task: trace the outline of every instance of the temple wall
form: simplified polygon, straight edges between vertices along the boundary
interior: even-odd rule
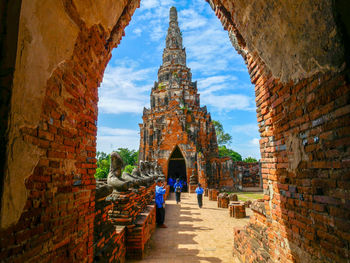
[[[10,113],[8,117],[8,125],[5,170],[1,171],[4,179],[1,200],[0,261],[17,262],[65,262],[70,261],[91,262],[93,258],[93,229],[95,213],[95,181],[94,176],[96,165],[95,153],[96,149],[97,88],[102,80],[104,70],[111,56],[111,50],[120,42],[123,32],[139,2],[135,1],[118,1],[110,0],[91,3],[84,1],[46,1],[22,1],[19,18],[18,43],[14,75],[11,85]]]
[[[213,150],[211,145],[214,137],[216,142],[216,135],[206,127],[207,117],[203,118],[204,112],[191,112],[179,108],[175,109],[157,112],[151,116],[144,114],[144,123],[140,125],[140,160],[157,161],[162,168],[165,176],[167,177],[168,173],[169,158],[177,145],[181,151],[186,163],[187,182],[189,185],[189,179],[192,174],[198,177],[199,153],[201,156],[201,160],[207,162],[211,154],[217,154],[217,148]],[[207,168],[201,169],[202,177],[206,178],[207,174]],[[198,132],[198,136],[190,132],[190,127],[194,127]],[[157,123],[158,118],[162,120],[163,126]],[[154,132],[155,126],[160,132]],[[179,105],[175,100],[174,106]],[[146,133],[146,138],[144,137]]]
[[[248,187],[262,187],[261,183],[261,170],[259,162],[253,163],[239,162],[235,162],[229,157],[224,157],[222,158],[214,158],[210,159],[210,171],[207,177],[208,183],[211,188],[223,189],[232,191],[241,190]]]
[[[235,232],[235,246],[234,250],[242,261],[281,262],[345,262],[349,257],[349,220],[350,216],[349,203],[349,111],[349,91],[348,68],[345,64],[344,42],[347,38],[344,21],[338,20],[338,10],[328,1],[293,1],[294,4],[276,1],[272,4],[262,1],[247,2],[243,1],[209,1],[224,26],[230,33],[231,42],[246,61],[251,80],[255,87],[257,114],[261,138],[260,142],[262,174],[266,215],[256,213],[251,224],[244,229]],[[260,256],[248,244],[258,244],[264,251]]]

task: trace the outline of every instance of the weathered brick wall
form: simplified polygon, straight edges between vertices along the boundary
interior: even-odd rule
[[[282,17],[279,24],[289,23],[292,27],[282,46],[277,44],[283,37],[278,30],[270,30],[269,19],[283,16],[286,7],[277,2],[272,8],[261,2],[258,7],[250,9],[251,2],[237,1],[234,6],[228,1],[210,1],[210,2],[224,26],[230,33],[232,43],[246,61],[251,80],[255,87],[258,121],[261,138],[260,142],[263,184],[265,196],[266,217],[256,213],[251,224],[245,229],[235,235],[235,251],[244,262],[257,257],[262,261],[285,262],[344,262],[349,259],[349,224],[350,213],[349,204],[349,150],[350,110],[349,103],[350,91],[348,66],[339,67],[344,62],[342,41],[339,36],[340,29],[336,26],[333,16],[335,11],[324,1],[315,2],[305,1],[299,13],[292,13],[288,18]],[[290,36],[294,37],[293,42],[301,46],[291,49],[296,55],[278,51],[292,45],[288,40]],[[313,28],[308,39],[316,37],[317,41],[304,42],[301,36]],[[248,18],[250,26],[259,26],[264,30],[254,31],[245,27]],[[275,34],[274,45],[268,46],[266,41],[271,34]],[[255,12],[260,9],[269,16],[257,17]],[[335,45],[334,49],[321,49],[321,42],[331,46]],[[305,60],[320,62],[305,67]],[[320,24],[325,24],[328,30],[320,30]],[[248,41],[260,39],[254,46]],[[259,248],[263,249],[259,255],[253,255]],[[304,13],[306,7],[310,7],[308,14]],[[334,32],[333,39],[327,32]],[[253,250],[249,244],[254,244]],[[310,13],[313,17],[308,20]]]
[[[97,15],[96,9],[85,9],[86,13],[81,15],[80,3],[76,6],[73,1],[51,1],[50,13],[57,21],[71,23],[77,38],[71,39],[70,31],[66,30],[66,46],[56,46],[63,43],[54,43],[55,48],[52,52],[49,42],[42,50],[52,70],[43,87],[38,87],[36,82],[31,82],[31,68],[36,75],[37,64],[25,59],[32,50],[31,45],[34,41],[36,47],[42,45],[42,41],[55,40],[52,30],[48,32],[44,30],[38,37],[31,23],[35,20],[21,22],[20,31],[20,39],[26,34],[20,48],[23,52],[17,71],[21,72],[21,67],[26,72],[13,86],[15,91],[12,95],[12,116],[10,128],[10,137],[12,148],[7,148],[11,157],[7,166],[7,171],[2,199],[0,242],[0,261],[11,262],[69,262],[74,261],[90,263],[93,259],[93,235],[95,211],[95,181],[94,176],[96,165],[96,154],[97,88],[102,80],[104,70],[111,56],[111,51],[119,42],[125,28],[139,1],[125,1],[113,10],[121,10],[118,16],[113,16],[110,30],[103,23],[95,24],[83,15]],[[63,58],[59,57],[58,50],[69,52],[68,44],[73,41],[72,53]],[[45,30],[47,27],[58,28],[51,24],[52,20],[44,21],[39,21]],[[27,4],[22,8],[25,17],[30,9],[40,7]],[[33,79],[39,79],[47,73],[44,68]],[[35,97],[35,104],[28,106],[30,96]],[[28,86],[19,91],[16,85],[24,84]],[[17,114],[22,114],[14,109],[19,108],[23,113],[18,120]],[[62,59],[55,64],[51,57]],[[36,40],[31,42],[31,37]]]
[[[140,213],[137,219],[132,226],[127,226],[127,245],[126,243],[127,251],[127,258],[141,259],[144,257],[145,249],[145,245],[155,230],[156,226],[156,209],[154,204],[152,205],[148,205],[144,211]]]
[[[238,162],[234,162],[233,165],[234,173],[234,177],[237,178],[238,186],[242,188],[247,187],[260,187],[260,177],[261,179],[260,163],[258,162],[254,163]]]
[[[260,76],[256,80],[256,90],[258,110],[258,117],[261,135],[262,161],[262,173],[268,217],[272,226],[268,228],[270,253],[271,257],[275,260],[304,262],[317,260],[342,262],[349,254],[349,219],[350,213],[348,205],[349,199],[347,192],[349,188],[349,166],[348,162],[349,154],[348,148],[349,138],[349,85],[345,73],[341,74],[319,74],[295,84],[291,83],[282,85],[272,78],[266,79]]]
[[[255,215],[250,217],[250,221],[248,225],[243,230],[240,228],[235,228],[234,233],[233,256],[240,260],[242,262],[271,262],[269,242],[268,243],[269,238],[267,230],[271,223],[266,220],[266,212],[265,207],[264,200],[260,200],[252,202],[251,209]]]
[[[94,238],[93,242],[94,250],[94,262],[124,262],[126,254],[126,241],[125,237],[126,233],[125,226],[119,226],[112,224],[108,217],[108,213],[113,207],[111,200],[106,200],[106,196],[96,199],[95,208],[94,231]]]
[[[259,162],[254,163],[238,162],[233,162],[231,158],[227,157],[222,158],[212,158],[210,161],[211,167],[211,171],[207,179],[210,186],[220,189],[233,190],[241,190],[245,187],[260,187],[261,177],[261,171]]]
[[[153,201],[155,194],[155,184],[140,187],[136,189],[130,189],[126,192],[117,193],[106,190],[106,182],[100,179],[96,196],[94,231],[94,238],[93,242],[94,248],[94,262],[124,262],[126,258],[142,258],[144,254],[144,248],[146,243],[149,239],[154,231],[156,226],[155,217],[155,206]],[[169,186],[166,191],[169,192]]]

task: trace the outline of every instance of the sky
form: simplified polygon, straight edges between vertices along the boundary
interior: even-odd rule
[[[169,23],[169,11],[171,6],[176,6],[178,13],[178,20],[183,39],[183,45],[186,49],[187,57],[187,66],[192,70],[192,81],[198,81],[197,85],[200,96],[201,106],[206,105],[213,119],[219,121],[223,124],[224,130],[232,136],[232,142],[228,147],[241,154],[243,158],[250,156],[260,160],[258,124],[257,126],[254,87],[251,83],[246,66],[242,57],[238,54],[230,43],[228,35],[207,2],[200,0],[141,0],[141,6],[135,12],[130,23],[125,30],[125,35],[117,48],[112,51],[112,57],[105,71],[103,81],[99,87],[97,150],[109,153],[121,147],[138,150],[139,144],[139,123],[142,123],[142,115],[144,107],[150,108],[150,95],[153,84],[157,79],[157,73],[162,61],[162,53],[165,46],[165,39]]]

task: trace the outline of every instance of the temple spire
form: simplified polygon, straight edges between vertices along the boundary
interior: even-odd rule
[[[169,26],[166,39],[166,48],[173,49],[182,49],[182,39],[181,32],[178,25],[177,16],[177,11],[175,7],[171,7],[169,14]]]
[[[177,23],[177,11],[175,7],[173,7],[175,6],[171,7],[169,13],[170,11],[169,20],[169,25],[172,21],[173,22]]]

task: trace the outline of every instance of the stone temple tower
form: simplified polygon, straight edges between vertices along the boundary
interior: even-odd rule
[[[206,107],[200,107],[200,96],[197,92],[197,82],[192,82],[192,75],[190,70],[186,65],[186,52],[182,44],[182,35],[178,25],[176,8],[172,7],[170,11],[169,26],[166,38],[166,46],[163,52],[163,62],[158,71],[158,81],[155,82],[150,95],[150,109],[144,108],[143,115],[143,123],[139,124],[140,128],[140,146],[139,161],[147,161],[156,162],[162,167],[163,171],[167,178],[171,177],[175,178],[179,177],[185,179],[189,182],[191,177],[191,183],[199,181],[206,187],[208,180],[208,176],[213,170],[210,163],[210,159],[218,157],[218,148],[214,125],[212,124],[210,113],[208,113]]]

